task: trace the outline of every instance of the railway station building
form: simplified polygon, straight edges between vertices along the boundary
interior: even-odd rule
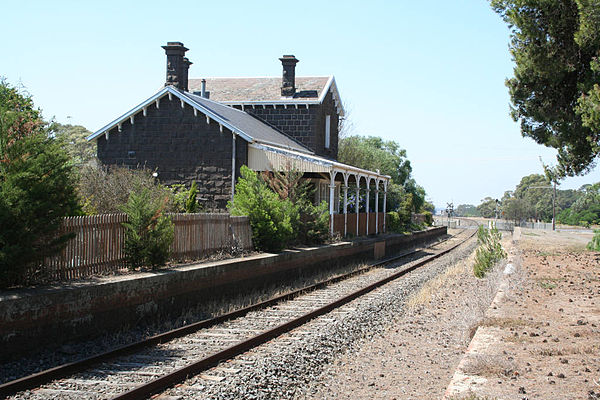
[[[389,176],[337,162],[339,124],[344,112],[334,76],[310,77],[295,77],[297,60],[292,54],[280,58],[283,72],[281,77],[187,79],[191,63],[185,56],[187,50],[181,42],[170,42],[163,46],[167,57],[166,80],[164,86],[153,95],[89,136],[88,140],[96,140],[98,160],[106,166],[114,165],[155,170],[160,181],[165,184],[197,182],[203,209],[223,211],[233,195],[240,167],[245,164],[254,171],[285,170],[292,168],[303,172],[315,187],[315,203],[329,202],[330,230],[345,236],[385,233],[385,210]],[[370,199],[374,199],[375,209],[369,210]]]

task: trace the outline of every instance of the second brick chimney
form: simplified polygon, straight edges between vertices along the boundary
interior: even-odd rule
[[[293,55],[285,55],[279,59],[282,63],[283,69],[282,84],[281,91],[281,95],[285,97],[289,97],[294,96],[296,91],[295,82],[295,67],[299,60]]]
[[[166,79],[165,86],[171,85],[181,90],[187,91],[188,73],[189,66],[191,62],[185,58],[185,53],[188,49],[180,42],[168,42],[166,46],[161,46],[165,51],[167,58]]]
[[[193,63],[186,57],[184,57],[183,62],[184,62],[183,75],[183,89],[184,91],[188,91],[188,78],[189,68]]]

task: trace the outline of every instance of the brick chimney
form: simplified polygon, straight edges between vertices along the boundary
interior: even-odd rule
[[[188,74],[189,68],[193,63],[186,57],[184,57],[183,60],[184,69],[183,78],[183,90],[187,92],[189,90],[188,87]]]
[[[300,61],[293,55],[285,55],[279,59],[282,63],[283,69],[282,84],[281,91],[281,95],[285,97],[290,97],[294,95],[296,91],[295,82],[295,69],[296,63]]]
[[[187,90],[187,73],[190,63],[185,61],[185,53],[188,49],[180,42],[168,42],[166,46],[161,46],[165,51],[167,58],[166,81],[165,86],[171,85],[182,90]]]

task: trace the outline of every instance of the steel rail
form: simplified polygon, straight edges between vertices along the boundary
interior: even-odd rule
[[[243,316],[253,311],[267,307],[282,301],[288,300],[301,294],[319,289],[326,286],[366,272],[372,269],[395,261],[448,241],[450,237],[421,248],[417,248],[371,264],[363,268],[347,273],[335,276],[324,281],[295,290],[262,302],[229,312],[219,316],[194,323],[162,333],[155,335],[137,342],[117,347],[108,351],[79,360],[64,364],[7,382],[0,384],[0,397],[5,397],[26,390],[35,388],[51,381],[65,377],[84,370],[87,368],[105,361],[129,354],[144,348],[167,342],[171,340],[226,321]]]
[[[196,375],[202,371],[217,366],[221,361],[230,359],[285,333],[317,317],[327,313],[380,287],[450,252],[474,236],[476,232],[474,232],[465,239],[447,249],[434,254],[419,261],[413,265],[332,302],[326,305],[257,335],[172,372],[150,381],[112,398],[112,400],[131,400],[144,399],[168,388],[184,380],[189,376]]]

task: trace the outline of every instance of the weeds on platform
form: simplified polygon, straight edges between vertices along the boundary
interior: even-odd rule
[[[489,230],[480,225],[477,234],[479,246],[476,251],[474,269],[474,275],[479,278],[483,278],[489,269],[497,262],[506,256],[506,253],[502,247],[501,242],[501,234],[495,227]]]
[[[588,243],[587,248],[588,250],[600,252],[600,229],[594,230],[595,234],[591,242]]]

